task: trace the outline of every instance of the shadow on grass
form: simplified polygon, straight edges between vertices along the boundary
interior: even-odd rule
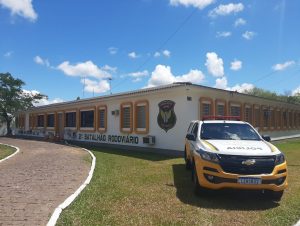
[[[176,195],[183,203],[203,208],[215,209],[234,210],[264,210],[277,207],[279,204],[267,198],[263,195],[261,191],[257,191],[237,190],[231,189],[211,191],[205,191],[202,195],[196,196],[194,192],[193,184],[191,178],[191,172],[186,170],[184,164],[174,164],[173,167],[174,181],[174,185],[177,190]]]

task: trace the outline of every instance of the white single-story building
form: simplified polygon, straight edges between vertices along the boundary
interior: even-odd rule
[[[33,108],[25,112],[20,112],[16,120],[16,134],[21,135],[39,137],[45,139],[63,139],[68,141],[85,142],[96,144],[120,145],[124,147],[139,147],[151,149],[183,151],[186,133],[190,120],[201,119],[205,116],[238,116],[242,120],[250,122],[262,134],[267,134],[273,137],[300,134],[300,105],[277,101],[234,92],[187,83],[176,83],[168,85],[134,91],[54,104]]]

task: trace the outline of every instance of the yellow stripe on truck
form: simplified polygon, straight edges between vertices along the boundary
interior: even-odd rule
[[[208,146],[211,150],[218,151],[219,151],[216,147],[209,142],[205,140],[202,140],[204,144]]]
[[[277,149],[274,145],[270,143],[265,141],[264,143],[270,148],[272,152],[278,151],[277,150]]]

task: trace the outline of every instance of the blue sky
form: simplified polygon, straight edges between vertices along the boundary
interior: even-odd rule
[[[10,73],[26,82],[25,89],[29,91],[35,90],[49,96],[49,100],[42,103],[50,103],[65,100],[74,100],[77,96],[88,97],[109,94],[109,78],[112,78],[111,85],[113,93],[166,84],[178,81],[187,81],[208,86],[241,91],[255,86],[280,93],[289,92],[293,94],[300,90],[300,2],[296,0],[219,1],[215,0],[101,0],[78,0],[74,1],[58,0],[45,1],[31,0],[0,0],[0,27],[1,31],[0,54],[0,71]]]

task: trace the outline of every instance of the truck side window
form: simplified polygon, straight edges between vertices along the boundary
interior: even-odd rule
[[[195,123],[194,127],[193,128],[192,132],[195,136],[196,138],[198,134],[198,126],[199,128],[198,123]]]

